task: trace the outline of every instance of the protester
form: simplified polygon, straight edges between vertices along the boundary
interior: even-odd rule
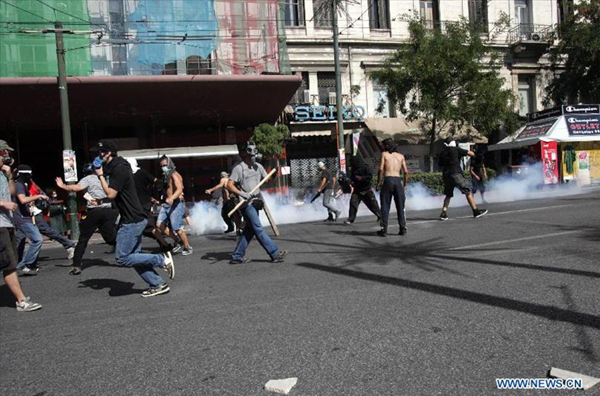
[[[318,162],[318,167],[321,171],[321,182],[316,194],[323,194],[323,206],[327,209],[328,213],[328,218],[324,221],[337,221],[341,213],[341,212],[334,207],[331,202],[334,193],[335,179],[330,170],[328,170],[323,162]]]
[[[377,221],[379,222],[381,218],[381,211],[378,203],[372,189],[371,184],[373,176],[371,171],[360,156],[353,156],[351,160],[351,165],[352,167],[350,180],[351,184],[351,193],[349,214],[349,218],[343,223],[348,224],[353,224],[356,218],[360,203],[363,202],[371,212],[377,216]]]
[[[260,190],[250,195],[250,193],[267,175],[263,166],[257,162],[258,151],[256,147],[253,143],[249,142],[240,147],[240,153],[242,157],[242,162],[238,163],[233,169],[227,185],[228,190],[246,201],[240,209],[243,215],[245,222],[243,232],[232,255],[231,264],[246,263],[252,261],[244,255],[246,250],[253,237],[256,236],[259,242],[270,257],[273,262],[283,262],[287,253],[285,250],[281,251],[263,229],[259,216],[259,212],[265,206]]]
[[[389,215],[392,199],[393,197],[396,208],[400,230],[398,235],[406,235],[407,229],[405,211],[405,205],[406,197],[405,192],[408,182],[408,170],[404,156],[397,152],[397,145],[390,137],[382,142],[385,150],[381,155],[381,159],[378,182],[378,186],[381,190],[380,196],[381,204],[381,229],[376,233],[384,238],[387,235]],[[400,175],[401,171],[403,174],[404,183],[402,183]]]
[[[444,200],[442,212],[440,216],[440,220],[444,221],[449,219],[447,213],[449,204],[452,197],[454,189],[457,188],[464,194],[472,210],[474,218],[478,218],[488,213],[488,209],[478,209],[474,200],[469,183],[464,179],[462,170],[460,166],[460,162],[461,158],[468,155],[472,157],[476,156],[474,152],[465,150],[457,146],[456,142],[449,136],[445,141],[445,146],[439,158],[439,164],[443,170],[443,178],[445,199]]]
[[[53,189],[47,189],[49,196],[49,202],[48,214],[50,218],[50,227],[60,232],[62,236],[66,235],[68,230],[66,220],[66,213],[63,200],[59,199],[57,191]]]
[[[229,181],[229,176],[227,172],[221,172],[220,176],[221,176],[220,180],[218,184],[211,188],[206,190],[205,193],[211,195],[219,193],[217,198],[221,203],[221,216],[227,226],[225,233],[229,233],[235,230],[234,223],[232,219],[227,215],[230,210],[234,208],[237,203],[237,200],[233,199],[234,195],[229,193],[226,187]]]
[[[43,307],[41,304],[33,302],[29,297],[25,297],[20,284],[17,273],[17,267],[18,263],[15,238],[15,229],[13,219],[13,215],[18,209],[18,205],[12,201],[12,197],[16,194],[16,190],[10,166],[12,163],[11,153],[13,150],[4,140],[0,140],[0,165],[1,169],[0,176],[0,267],[6,284],[16,300],[16,310],[22,312],[28,312],[37,310]]]
[[[86,211],[82,217],[79,225],[80,231],[79,239],[76,246],[71,269],[69,273],[72,275],[77,275],[81,274],[82,268],[82,259],[89,241],[93,234],[98,230],[106,243],[111,246],[116,246],[116,221],[118,217],[118,211],[112,208],[112,201],[108,198],[101,185],[99,180],[94,171],[91,164],[84,165],[84,176],[77,184],[71,185],[66,185],[60,177],[56,178],[56,185],[65,191],[80,192],[86,191],[87,200]]]
[[[486,186],[488,177],[486,167],[484,161],[484,152],[482,148],[478,148],[475,152],[475,157],[473,157],[471,161],[470,172],[472,180],[473,195],[476,195],[479,191],[481,196],[483,205],[487,203],[485,199]]]
[[[174,163],[168,156],[163,156],[160,160],[160,165],[163,172],[163,203],[160,210],[157,221],[157,227],[177,242],[181,240],[183,244],[182,255],[189,255],[193,253],[193,249],[189,243],[185,230],[182,223],[185,207],[185,203],[181,198],[184,189],[182,176],[177,171]]]
[[[127,267],[133,267],[138,273],[149,285],[149,289],[142,293],[142,297],[151,297],[170,292],[169,286],[155,270],[156,267],[162,267],[169,275],[170,279],[174,279],[175,273],[174,261],[170,252],[163,254],[141,254],[142,234],[147,224],[147,220],[136,191],[132,170],[127,161],[117,155],[118,151],[117,145],[111,140],[102,140],[92,149],[97,156],[94,161],[95,171],[107,198],[114,200],[120,215],[120,223],[117,231],[116,246],[116,264]]]

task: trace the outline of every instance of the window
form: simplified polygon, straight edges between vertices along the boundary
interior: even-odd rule
[[[285,0],[285,26],[292,27],[305,26],[304,9],[304,0]]]
[[[164,75],[177,75],[177,64],[176,62],[172,62],[172,63],[165,64],[162,73]]]
[[[370,9],[369,13],[370,19],[370,29],[390,29],[389,14],[389,0],[369,0],[369,5]]]
[[[469,0],[469,20],[471,24],[475,25],[480,32],[488,33],[488,0]]]
[[[336,93],[335,84],[336,79],[335,72],[318,72],[317,75],[318,82],[319,104],[322,105],[329,105],[329,93]]]
[[[112,64],[112,75],[115,76],[123,75],[127,75],[127,64],[123,62],[117,62]]]
[[[205,59],[198,56],[191,56],[186,59],[186,75],[207,75],[211,74],[211,60],[210,55]]]
[[[420,0],[420,13],[421,19],[425,22],[427,27],[431,29],[438,26],[440,21],[439,16],[439,9],[437,0]]]
[[[564,23],[568,20],[566,19],[573,14],[573,0],[559,0],[557,6],[558,4],[558,19],[559,23]]]
[[[388,91],[387,87],[381,84],[376,78],[373,82],[373,90],[375,109],[374,118],[387,118],[395,116],[395,107],[393,103],[389,98]]]
[[[529,5],[529,0],[515,0],[515,23],[519,28],[519,39],[530,39],[530,37],[533,32],[533,28],[531,16],[531,11]]]
[[[305,104],[310,102],[310,97],[309,100],[305,100],[304,94],[305,90],[309,90],[309,72],[302,72],[302,81],[300,86],[292,98],[290,104],[294,106],[296,105]]]
[[[521,74],[518,78],[518,87],[519,109],[519,115],[524,117],[528,115],[527,114],[535,111],[535,106],[534,95],[535,89],[534,81],[532,76],[521,76]]]
[[[112,61],[115,62],[125,62],[127,59],[127,53],[125,45],[114,45],[111,47],[112,57]]]
[[[329,0],[314,0],[314,19],[315,27],[319,28],[331,28],[332,26],[333,11],[332,2]]]

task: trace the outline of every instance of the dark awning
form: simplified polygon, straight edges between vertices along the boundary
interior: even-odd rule
[[[277,119],[301,83],[301,77],[297,75],[284,76],[280,75],[188,75],[162,76],[111,76],[69,77],[68,82],[71,121],[73,128],[81,127],[85,121],[113,126],[130,126],[141,120],[152,119],[161,123],[205,126],[252,126],[265,122],[272,123]],[[12,125],[22,129],[60,129],[60,103],[56,77],[35,78],[0,78],[0,131]]]

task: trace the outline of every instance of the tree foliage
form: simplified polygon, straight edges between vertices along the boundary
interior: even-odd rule
[[[277,158],[281,156],[283,152],[283,144],[285,139],[289,137],[290,132],[287,126],[282,124],[276,126],[266,123],[264,123],[257,126],[255,129],[251,140],[256,144],[259,151],[263,156],[264,158],[269,159]]]
[[[512,115],[512,103],[514,96],[510,90],[503,88],[505,80],[497,74],[500,66],[498,57],[486,43],[480,33],[480,29],[464,20],[432,29],[423,21],[417,18],[408,18],[410,38],[407,43],[399,48],[385,63],[382,69],[372,73],[372,77],[387,87],[390,99],[398,104],[402,112],[408,120],[421,120],[430,140],[430,150],[443,129],[458,130],[470,124],[485,136],[499,128]]]
[[[583,0],[577,4],[573,5],[573,12],[567,14],[565,22],[558,25],[558,32],[560,40],[557,46],[550,50],[551,69],[554,73],[555,77],[546,88],[546,104],[552,102],[559,104],[583,102],[592,103],[600,103],[600,0]]]

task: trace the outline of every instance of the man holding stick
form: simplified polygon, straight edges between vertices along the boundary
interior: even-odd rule
[[[263,166],[257,162],[258,151],[256,147],[253,143],[249,142],[241,147],[240,154],[243,161],[236,165],[233,169],[227,185],[228,190],[242,199],[243,204],[240,208],[245,221],[245,225],[242,234],[232,255],[231,264],[240,264],[252,261],[244,255],[250,242],[255,235],[261,245],[268,254],[273,262],[283,262],[287,253],[285,250],[281,251],[263,229],[258,212],[263,209],[264,203],[259,188],[262,181],[269,177],[266,172]]]

